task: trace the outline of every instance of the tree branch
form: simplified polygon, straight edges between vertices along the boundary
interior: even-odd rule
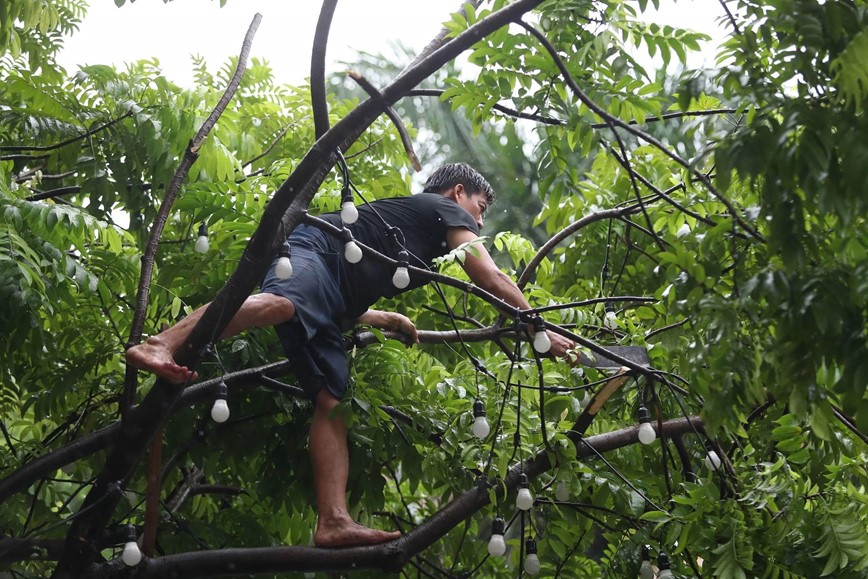
[[[421,166],[417,156],[414,150],[413,145],[405,126],[403,122],[393,107],[387,105],[385,113],[392,122],[399,134],[403,145],[413,168],[417,172],[421,171]],[[357,72],[350,70],[347,74],[351,78],[372,98],[381,99],[382,97],[377,89],[363,76]]]
[[[329,130],[328,108],[325,83],[325,60],[329,33],[336,5],[338,0],[323,0],[315,32],[311,57],[310,87],[315,134],[315,138],[318,139]]]
[[[726,206],[733,219],[750,235],[758,241],[765,242],[764,237],[760,234],[742,218],[729,200],[716,190],[706,175],[691,166],[691,164],[665,146],[659,140],[610,114],[603,109],[587,96],[578,85],[555,49],[544,35],[520,19],[517,23],[524,28],[542,44],[556,64],[568,86],[583,104],[609,123],[619,127],[639,138],[651,144],[695,176],[718,199]]]
[[[19,152],[26,151],[43,152],[55,150],[61,148],[78,141],[83,140],[112,126],[133,115],[133,111],[128,111],[119,117],[104,124],[94,128],[86,132],[56,144],[45,146],[0,146],[0,151]]]
[[[134,572],[137,579],[154,579],[177,576],[189,579],[230,575],[294,572],[351,572],[366,569],[396,572],[414,555],[420,553],[457,525],[489,504],[488,486],[482,484],[466,491],[443,507],[440,511],[396,541],[382,545],[341,549],[324,549],[296,546],[244,549],[225,549],[185,553],[143,560]],[[597,456],[591,447],[601,454],[638,443],[638,426],[634,425],[623,429],[578,440],[576,452],[579,459]],[[90,566],[88,578],[93,579],[122,579],[129,571],[118,559],[104,564]],[[547,455],[543,450],[523,465],[523,471],[532,479],[553,467]],[[662,433],[669,437],[693,432],[687,418],[679,418],[662,423]],[[517,489],[520,469],[518,464],[512,468],[502,484],[497,485],[497,494],[504,495]],[[700,417],[691,417],[689,421],[701,427],[702,423]]]

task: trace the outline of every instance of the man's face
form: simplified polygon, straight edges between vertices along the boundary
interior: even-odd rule
[[[471,215],[481,230],[483,226],[483,216],[488,207],[485,196],[479,193],[471,194],[461,185],[457,185],[454,191],[455,195],[454,197],[457,203]]]

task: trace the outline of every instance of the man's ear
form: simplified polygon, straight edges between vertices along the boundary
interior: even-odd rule
[[[465,192],[464,185],[459,183],[452,188],[448,193],[448,196],[452,198],[456,203],[460,194]]]

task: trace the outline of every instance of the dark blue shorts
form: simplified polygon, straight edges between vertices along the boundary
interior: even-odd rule
[[[317,394],[323,386],[337,399],[341,399],[346,391],[349,377],[348,360],[342,337],[340,324],[346,308],[340,289],[339,267],[341,256],[328,247],[324,233],[313,226],[299,225],[290,236],[292,275],[287,281],[277,278],[274,271],[276,258],[261,283],[261,292],[282,296],[290,300],[295,306],[296,316],[293,320],[274,326],[286,354],[294,368],[300,385],[311,400],[315,400]]]

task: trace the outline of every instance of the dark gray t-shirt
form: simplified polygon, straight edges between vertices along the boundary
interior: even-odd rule
[[[422,193],[411,196],[383,199],[359,206],[359,220],[348,227],[357,240],[383,254],[397,259],[398,248],[389,237],[383,221],[402,230],[410,264],[422,268],[430,267],[435,259],[449,252],[446,235],[449,228],[459,227],[465,228],[478,235],[480,230],[471,215],[451,198],[435,193]],[[381,297],[390,297],[425,284],[423,280],[411,275],[409,287],[401,291],[391,283],[395,268],[365,257],[358,264],[351,264],[344,259],[340,260],[340,287],[346,306],[345,318],[355,319],[363,313]],[[339,213],[330,213],[320,217],[338,227],[343,227]],[[328,235],[330,245],[335,252],[343,253],[343,242]]]

